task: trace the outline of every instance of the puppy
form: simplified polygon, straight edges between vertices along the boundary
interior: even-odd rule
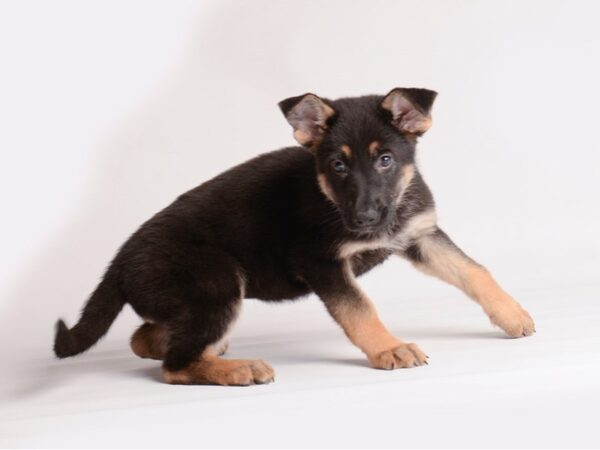
[[[377,315],[374,305],[357,284],[355,279],[394,254],[410,260],[416,268],[456,286],[481,305],[492,322],[514,338],[533,334],[535,325],[528,313],[495,282],[487,270],[464,254],[437,225],[434,200],[415,163],[416,139],[431,127],[431,108],[437,93],[427,89],[395,88],[386,95],[328,100],[309,93],[282,101],[279,105],[301,147],[291,147],[264,154],[231,169],[178,197],[173,203],[146,222],[123,244],[83,309],[79,322],[70,330],[61,319],[57,322],[54,350],[59,359],[79,354],[94,345],[107,331],[126,302],[146,321],[133,335],[130,346],[139,357],[162,360],[164,378],[167,383],[190,384],[248,385],[274,381],[274,370],[261,360],[229,360],[220,358],[226,349],[225,335],[236,318],[243,298],[255,298],[270,302],[293,299],[315,292],[353,344],[362,350],[374,368],[387,369],[405,368],[427,364],[427,357],[415,344],[407,343],[390,334]]]

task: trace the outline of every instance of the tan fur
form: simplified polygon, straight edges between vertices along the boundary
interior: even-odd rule
[[[394,105],[394,100],[397,94],[398,93],[392,92],[386,97],[384,99],[381,104],[381,107],[393,113]]]
[[[382,108],[389,110],[392,114],[395,121],[399,122],[398,126],[405,132],[411,134],[418,134],[426,132],[432,125],[431,117],[423,114],[415,108],[412,104],[401,92],[394,90],[382,101]]]
[[[322,192],[331,202],[335,203],[335,197],[334,197],[332,189],[330,187],[326,177],[324,174],[320,174],[317,176],[319,187]]]
[[[404,195],[406,191],[410,185],[414,177],[415,173],[415,166],[412,164],[408,164],[403,166],[401,170],[401,176],[398,183],[397,188],[397,193],[396,204],[400,204],[402,202]]]
[[[465,291],[480,304],[489,317],[491,322],[504,330],[509,336],[514,337],[527,336],[532,334],[535,330],[535,325],[530,315],[507,293],[501,288],[488,271],[480,267],[477,267],[466,273],[466,287]]]
[[[349,161],[352,157],[352,150],[348,145],[344,144],[341,146],[341,150],[344,154]]]
[[[414,344],[406,344],[390,334],[379,318],[372,302],[357,286],[349,265],[346,262],[346,277],[352,289],[345,297],[336,299],[335,307],[330,313],[341,326],[351,342],[363,351],[367,356],[372,366],[377,368],[392,369],[403,367],[409,367],[422,364],[426,357]]]
[[[322,140],[323,132],[327,127],[327,121],[335,112],[332,108],[316,96],[312,94],[307,94],[286,116],[294,128],[294,138],[302,145],[314,148]],[[294,117],[294,112],[299,108],[307,107],[305,106],[314,107],[318,115],[316,125],[316,129],[304,125]]]
[[[302,130],[298,129],[293,132],[293,135],[296,141],[302,145],[310,145],[312,140],[310,134]]]
[[[420,237],[429,233],[436,228],[437,216],[434,209],[429,209],[412,217],[396,235],[392,237],[386,237],[368,240],[352,241],[346,242],[341,245],[338,250],[338,259],[346,259],[358,253],[365,251],[385,248],[398,251],[404,250],[411,242]]]
[[[340,305],[335,309],[334,318],[340,324],[351,341],[367,355],[375,355],[399,345],[400,341],[389,333],[389,332],[381,322],[371,301],[367,297],[359,298],[340,299]]]
[[[431,117],[424,117],[420,122],[418,126],[417,127],[416,131],[420,132],[424,132],[431,128],[432,125],[432,121]]]
[[[132,351],[138,356],[142,358],[147,358],[160,360],[164,359],[168,347],[169,335],[166,327],[160,325],[148,323],[145,323],[139,327],[132,336],[130,344]]]
[[[431,208],[411,217],[402,229],[391,239],[390,248],[397,250],[404,250],[409,245],[421,237],[431,233],[437,228],[437,214],[435,209]]]
[[[163,360],[168,349],[169,335],[167,328],[163,325],[148,323],[143,323],[132,336],[130,344],[132,351],[138,356],[142,358],[146,358],[158,360]],[[211,356],[221,356],[228,350],[228,341],[225,337],[214,344],[208,346],[202,355]]]
[[[408,344],[401,341],[389,333],[377,315],[371,302],[367,300],[368,308],[358,307],[350,302],[339,310],[335,317],[342,327],[350,340],[365,353],[372,366],[376,368],[386,369],[407,368],[424,364],[427,358],[425,354],[414,344]]]
[[[375,157],[379,148],[379,144],[380,145],[378,141],[373,141],[369,146],[369,152],[371,156],[371,157]]]
[[[391,370],[401,368],[409,368],[428,364],[428,356],[423,353],[415,343],[402,343],[396,347],[377,354],[368,356],[369,361],[374,368]]]
[[[205,350],[203,354],[206,355],[217,356],[221,356],[226,353],[229,347],[228,339],[225,337],[220,340],[214,344],[208,346]]]
[[[355,241],[351,241],[343,243],[338,250],[338,259],[345,259],[350,257],[354,255],[365,251],[378,249],[383,248],[389,248],[390,244],[390,240],[387,238],[380,238],[382,239],[367,240]]]
[[[432,123],[432,119],[430,117],[419,115],[421,114],[415,111],[406,114],[406,120],[411,119],[410,122],[403,126],[403,130],[408,133],[414,134],[419,133],[423,133],[427,131],[431,127]]]
[[[144,319],[146,322],[139,327],[134,333],[131,338],[130,345],[133,352],[139,357],[160,360],[164,359],[169,347],[169,333],[168,329],[165,325],[153,323],[150,319]],[[226,332],[220,340],[206,347],[200,358],[222,356],[227,350],[229,345]],[[238,275],[241,293],[240,295],[243,300],[245,294],[246,281],[243,274]],[[239,302],[234,309],[234,319],[231,321],[230,326],[235,322],[241,308],[241,302]]]
[[[331,117],[335,114],[335,110],[325,103],[324,102],[320,102],[322,103],[323,111],[325,118],[325,122]]]
[[[441,242],[433,236],[422,236],[417,243],[426,262],[414,265],[424,272],[437,277],[459,288],[481,305],[493,323],[501,328],[510,336],[515,337],[531,335],[535,330],[534,323],[529,314],[508,294],[502,289],[487,270],[467,257],[454,247]]]
[[[175,372],[166,370],[163,373],[165,381],[171,384],[210,384],[244,386],[254,384],[264,384],[274,381],[274,371],[266,362],[259,360],[227,360],[212,356],[207,355],[198,361],[194,362],[184,369]]]

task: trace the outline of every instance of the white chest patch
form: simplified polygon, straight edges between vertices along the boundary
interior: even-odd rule
[[[360,240],[348,242],[341,245],[338,251],[338,255],[340,259],[345,259],[350,257],[355,254],[370,250],[383,249],[388,249],[396,251],[403,251],[413,242],[423,236],[431,233],[436,230],[437,218],[436,213],[434,209],[429,209],[409,219],[402,229],[396,235],[383,238],[368,240]]]

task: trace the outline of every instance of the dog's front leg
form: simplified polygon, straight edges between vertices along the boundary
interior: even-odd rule
[[[462,290],[479,304],[489,317],[492,323],[500,327],[511,337],[530,336],[535,330],[534,323],[530,315],[508,294],[502,289],[487,270],[464,254],[441,229],[437,228],[432,233],[419,237],[414,244],[404,250],[396,253],[407,258],[419,269],[427,274],[432,275],[457,287]]]
[[[415,344],[403,342],[390,334],[380,320],[373,304],[356,284],[354,275],[347,260],[338,263],[324,264],[311,270],[312,276],[306,276],[307,280],[317,295],[321,298],[330,314],[343,329],[345,333],[352,342],[365,353],[371,365],[376,368],[385,369],[406,368],[426,364],[427,357]]]

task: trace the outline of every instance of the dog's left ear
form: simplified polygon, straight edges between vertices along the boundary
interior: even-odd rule
[[[280,102],[279,106],[287,120],[294,129],[294,137],[302,146],[312,146],[319,143],[322,139],[325,133],[328,119],[335,114],[335,110],[316,95],[310,93],[286,99]]]
[[[392,114],[392,123],[400,132],[413,135],[421,135],[429,129],[432,123],[430,114],[433,103],[437,95],[437,92],[425,89],[415,88],[395,88],[385,96],[380,106]]]

